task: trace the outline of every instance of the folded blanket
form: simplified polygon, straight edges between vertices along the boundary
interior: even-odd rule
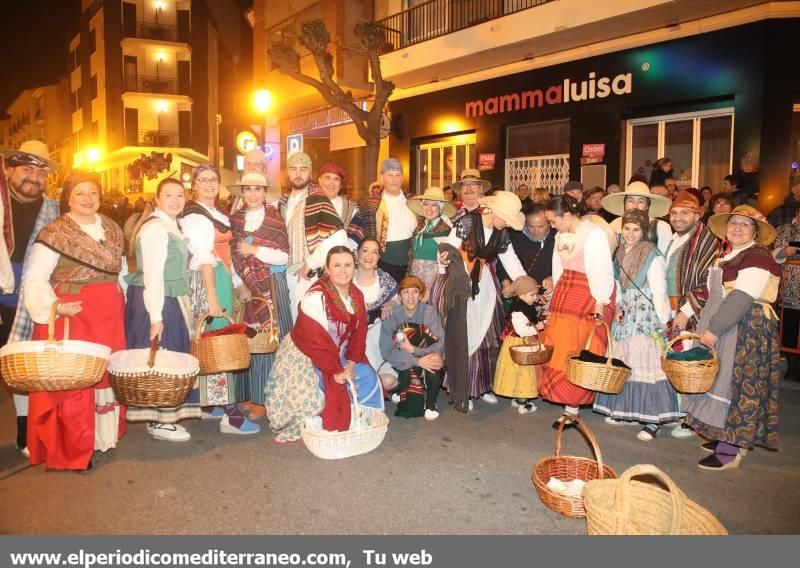
[[[582,350],[578,357],[572,357],[573,359],[577,359],[584,362],[598,363],[603,364],[607,363],[607,357],[595,354],[587,350]],[[620,360],[613,357],[611,363],[613,367],[619,367],[627,369],[631,368]]]
[[[247,334],[249,329],[245,323],[233,323],[219,329],[206,331],[200,336],[204,338],[228,335],[243,334]]]
[[[712,354],[706,347],[698,346],[699,347],[694,347],[688,350],[679,352],[671,351],[667,354],[666,358],[670,360],[683,361],[700,361],[712,359]]]

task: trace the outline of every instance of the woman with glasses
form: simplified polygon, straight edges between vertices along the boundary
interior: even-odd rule
[[[703,445],[703,449],[712,453],[697,463],[701,469],[716,471],[738,467],[744,453],[757,445],[777,450],[778,436],[778,406],[780,341],[777,316],[772,306],[778,294],[781,271],[767,247],[775,240],[776,232],[759,211],[749,205],[735,207],[732,212],[714,215],[707,224],[712,233],[725,241],[723,255],[709,271],[708,280],[709,297],[703,309],[698,326],[701,343],[718,351],[719,368],[711,388],[707,393],[682,397],[683,410],[687,412],[687,425],[711,442]]]
[[[195,199],[186,206],[180,217],[180,226],[188,240],[187,245],[192,257],[189,264],[190,284],[190,300],[194,330],[200,320],[209,314],[213,319],[205,328],[209,330],[219,329],[228,325],[228,320],[221,315],[233,313],[233,293],[230,243],[233,238],[228,217],[216,208],[216,203],[220,187],[220,175],[212,165],[201,165],[193,172],[192,183]],[[235,404],[237,391],[233,376],[230,372],[199,376],[200,400],[207,417],[220,419],[220,432],[231,434],[254,434],[260,431],[259,426],[247,419]]]

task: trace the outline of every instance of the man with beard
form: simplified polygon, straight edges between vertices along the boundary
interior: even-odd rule
[[[44,196],[48,175],[57,166],[49,159],[49,150],[44,142],[33,140],[24,142],[17,151],[6,152],[3,156],[8,189],[1,187],[3,206],[3,234],[13,276],[4,274],[2,280],[13,285],[4,288],[0,297],[0,346],[17,341],[31,340],[33,331],[33,322],[23,304],[19,302],[20,289],[30,250],[36,237],[41,229],[55,220],[59,215],[59,206],[57,201]],[[14,394],[14,399],[17,415],[17,447],[27,458],[27,417],[28,401],[27,396]]]
[[[708,272],[716,256],[719,246],[719,241],[701,221],[703,210],[697,197],[691,192],[684,190],[677,194],[669,212],[670,223],[674,232],[665,254],[667,268],[666,272],[667,292],[673,312],[672,333],[678,333],[695,327],[701,310],[705,304],[708,295],[707,284]],[[682,438],[691,437],[692,433],[683,423],[672,431],[672,437]]]

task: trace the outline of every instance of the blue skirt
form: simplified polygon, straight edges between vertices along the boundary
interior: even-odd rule
[[[150,317],[144,305],[142,286],[132,285],[127,288],[127,299],[125,313],[125,322],[127,345],[128,349],[150,348]],[[163,329],[160,346],[168,350],[185,353],[189,353],[190,338],[179,302],[175,297],[165,297],[162,312]],[[128,407],[128,420],[133,422],[140,421],[149,421],[163,423],[174,423],[180,420],[201,417],[199,391],[195,386],[189,394],[184,404],[177,407],[165,408],[148,408]]]

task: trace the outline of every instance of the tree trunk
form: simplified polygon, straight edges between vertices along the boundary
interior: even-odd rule
[[[370,133],[369,138],[366,142],[366,146],[364,152],[363,170],[362,168],[364,183],[363,187],[356,188],[356,199],[363,199],[369,197],[368,192],[368,188],[371,183],[377,179],[378,173],[378,159],[380,151],[380,139],[379,135]]]

